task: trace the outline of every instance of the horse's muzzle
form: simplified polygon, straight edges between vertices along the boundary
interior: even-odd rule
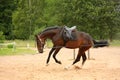
[[[42,53],[43,53],[43,51],[39,52]]]
[[[43,53],[43,50],[40,50],[39,53]]]

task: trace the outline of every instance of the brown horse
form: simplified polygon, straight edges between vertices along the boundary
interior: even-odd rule
[[[43,49],[45,44],[46,39],[48,39],[48,38],[52,40],[53,46],[49,53],[48,58],[46,63],[48,64],[49,61],[52,53],[53,53],[53,57],[56,63],[62,64],[61,63],[59,60],[56,59],[57,52],[58,53],[62,47],[68,48],[72,49],[79,48],[77,56],[74,62],[72,63],[74,64],[79,61],[80,61],[81,55],[82,57],[82,65],[83,65],[87,58],[85,52],[87,50],[93,46],[93,41],[91,37],[91,36],[84,32],[80,32],[76,30],[73,32],[71,33],[75,33],[76,39],[74,40],[69,40],[71,39],[64,40],[63,36],[65,36],[66,32],[64,27],[53,27],[46,29],[37,35],[36,34],[37,47],[39,52],[42,53],[43,53]]]

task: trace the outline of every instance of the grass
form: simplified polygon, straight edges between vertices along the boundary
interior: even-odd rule
[[[35,41],[33,40],[7,40],[3,43],[8,43],[15,42],[16,44],[17,49],[18,48],[22,47],[23,49],[23,47],[27,47],[28,43],[30,47],[35,47]]]
[[[15,41],[9,40],[10,41],[7,40],[3,42],[6,43],[10,43],[15,42],[15,47],[14,51],[13,48],[9,45],[0,46],[0,56],[9,55],[18,55],[31,54],[36,54],[36,50],[31,49],[34,48],[35,48],[35,41],[33,40],[13,40]],[[29,48],[28,46],[29,43]]]
[[[27,49],[28,48],[24,49],[26,48],[22,49],[19,48],[14,50],[9,48],[1,48],[0,51],[0,56],[9,55],[18,55],[31,54],[36,54],[36,51],[35,50]]]
[[[8,46],[4,45],[6,46],[0,46],[0,56],[11,55],[18,55],[31,54],[36,54],[37,51],[32,49],[35,48],[36,44],[34,40],[13,40],[15,41],[11,40],[7,40],[3,42],[6,43],[10,43],[15,42],[16,46],[15,44],[15,49],[14,51],[11,45],[6,45]],[[49,40],[48,39],[46,43],[47,47],[51,48],[52,46],[52,42]],[[28,46],[29,44],[29,48]]]
[[[31,54],[36,54],[36,50],[31,49],[34,48],[35,48],[35,41],[33,40],[24,40],[26,41],[20,40],[16,40],[12,41],[5,41],[5,43],[15,42],[16,43],[16,47],[14,51],[13,48],[9,48],[8,46],[3,46],[1,47],[0,45],[0,56],[11,55],[18,55]],[[110,42],[110,46],[115,47],[120,47],[120,40],[112,40],[114,41]],[[47,47],[51,48],[53,45],[51,41],[49,40],[48,39],[46,43]],[[28,49],[27,47],[28,43],[30,47]]]
[[[54,45],[53,44],[51,40],[47,40],[46,45],[49,49],[50,48]]]
[[[120,47],[120,40],[112,40],[114,41],[110,42],[110,46],[116,47]]]

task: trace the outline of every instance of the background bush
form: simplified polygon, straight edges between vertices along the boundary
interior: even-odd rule
[[[4,36],[2,31],[0,31],[0,43],[3,43],[5,39],[5,36]]]
[[[9,44],[8,46],[7,44],[7,48],[13,48],[15,46],[13,44]]]

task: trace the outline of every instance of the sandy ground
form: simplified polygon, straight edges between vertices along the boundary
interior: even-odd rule
[[[65,67],[71,65],[73,61],[73,50],[64,48],[58,53],[57,58],[62,61],[62,65],[56,64],[52,57],[48,66],[46,66],[46,60],[48,55],[48,51],[49,53],[50,49],[45,49],[43,54],[27,55],[8,56],[1,56],[0,59],[0,80],[120,80],[120,47],[106,47],[104,48],[92,49],[90,50],[90,54],[91,60],[87,60],[82,68],[83,69],[79,69],[78,66],[80,67],[81,65],[81,61],[75,65],[66,70]],[[76,52],[77,54],[77,49]]]

